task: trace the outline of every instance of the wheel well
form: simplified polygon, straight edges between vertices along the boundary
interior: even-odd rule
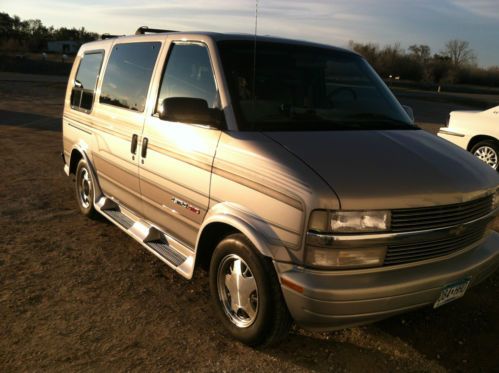
[[[70,174],[76,174],[76,169],[80,160],[84,157],[82,155],[78,150],[74,149],[71,154],[70,159],[69,170]]]
[[[477,135],[470,140],[468,144],[467,149],[469,151],[478,143],[485,140],[491,140],[495,142],[496,144],[499,143],[499,141],[495,138],[490,136],[484,135]]]
[[[196,255],[196,267],[200,267],[205,270],[209,270],[210,263],[213,252],[219,242],[225,237],[231,234],[235,233],[239,233],[239,231],[233,227],[229,225],[222,223],[211,223],[205,227],[201,235],[198,245]]]

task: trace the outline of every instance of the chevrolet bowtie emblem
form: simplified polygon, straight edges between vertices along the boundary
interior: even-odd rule
[[[452,235],[457,236],[461,235],[466,229],[467,228],[463,225],[461,225],[457,227],[452,229],[449,233]]]

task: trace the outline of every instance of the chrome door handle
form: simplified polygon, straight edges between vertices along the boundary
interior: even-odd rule
[[[136,154],[138,140],[138,136],[137,134],[133,134],[131,144],[131,148],[130,150],[132,154]]]
[[[144,137],[143,139],[141,153],[141,157],[144,158],[147,156],[148,139],[149,138]]]

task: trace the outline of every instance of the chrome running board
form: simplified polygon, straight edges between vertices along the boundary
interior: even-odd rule
[[[142,219],[132,212],[121,206],[118,202],[114,201],[109,198],[102,196],[95,204],[96,209],[105,217],[133,238],[153,254],[180,274],[189,279],[192,277],[194,266],[194,254],[193,250],[170,236],[156,227]]]

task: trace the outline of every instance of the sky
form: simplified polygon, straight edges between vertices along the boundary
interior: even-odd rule
[[[308,40],[345,47],[350,40],[363,43],[372,42],[383,45],[399,42],[404,49],[413,44],[428,44],[434,53],[440,52],[448,40],[457,39],[469,41],[478,58],[479,66],[499,66],[499,0],[306,0],[258,0],[258,34],[278,36]],[[255,0],[155,0],[149,1],[113,0],[0,0],[0,11],[19,16],[23,19],[39,19],[47,26],[84,27],[90,31],[115,34],[132,34],[137,27],[144,25],[151,27],[188,31],[211,31],[253,33],[255,26]]]

